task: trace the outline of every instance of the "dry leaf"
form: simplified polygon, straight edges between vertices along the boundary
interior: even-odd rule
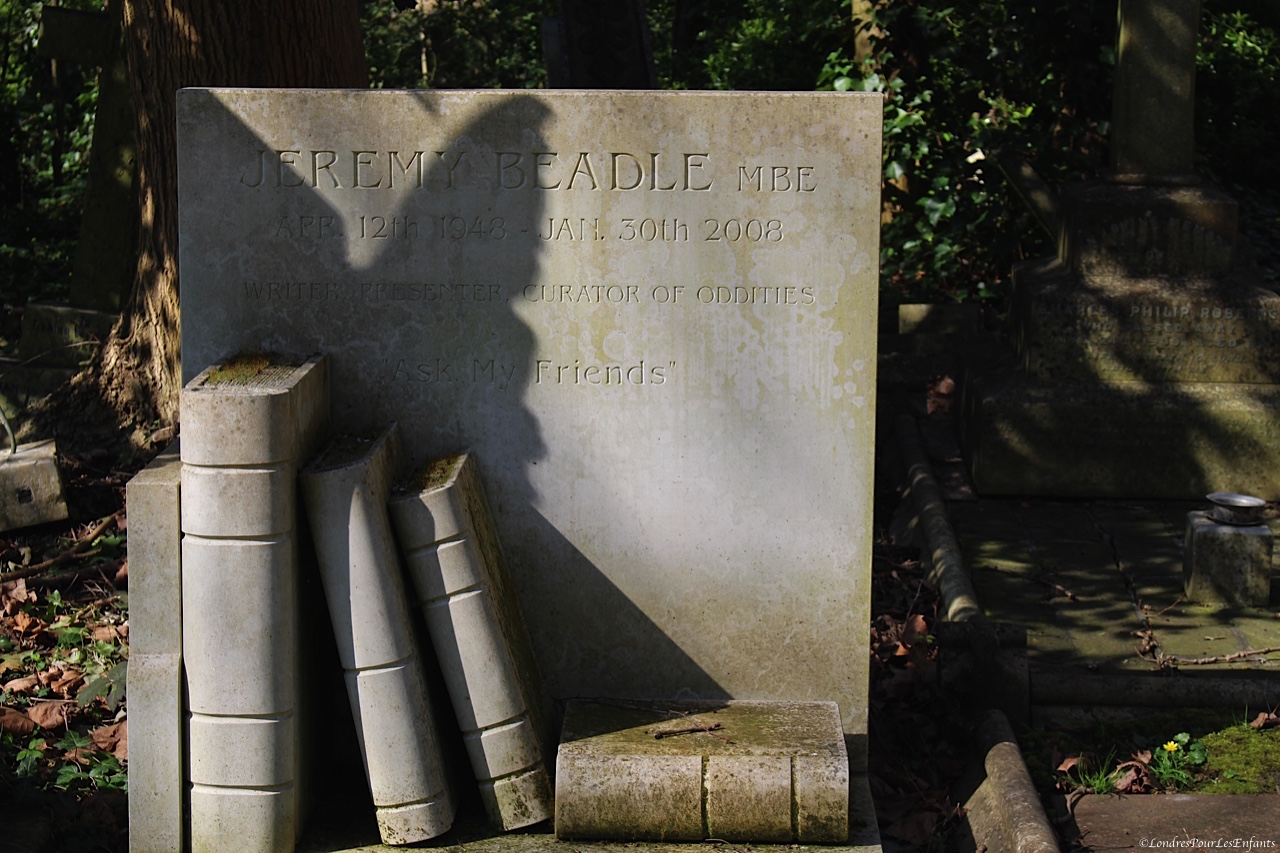
[[[90,632],[90,638],[95,641],[110,643],[114,643],[121,638],[115,626],[109,625],[99,625],[92,628]]]
[[[63,753],[63,760],[85,765],[89,764],[94,754],[94,750],[82,747],[76,747]]]
[[[111,752],[113,756],[123,763],[128,759],[127,720],[98,728],[90,732],[90,738],[93,744],[100,750]]]
[[[928,636],[928,627],[925,618],[919,614],[914,614],[909,617],[905,625],[903,633],[903,642],[908,643],[915,643],[919,638]]]
[[[72,668],[68,668],[62,672],[61,676],[50,683],[50,687],[55,691],[69,698],[71,695],[84,681],[83,675],[79,670]]]
[[[37,675],[29,675],[15,679],[4,684],[1,689],[5,692],[16,693],[22,693],[39,687],[39,679]]]
[[[46,701],[37,703],[27,709],[27,716],[43,729],[50,730],[67,724],[67,706],[65,702],[59,701]]]
[[[1250,727],[1256,730],[1261,730],[1280,726],[1280,716],[1273,712],[1260,712],[1256,718],[1249,723]]]
[[[1062,761],[1057,767],[1057,772],[1067,773],[1079,764],[1079,756],[1071,756]]]
[[[13,709],[0,706],[0,731],[20,737],[28,736],[35,728],[35,723],[25,715]]]

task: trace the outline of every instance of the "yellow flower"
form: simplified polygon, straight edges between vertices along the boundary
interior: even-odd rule
[[[1172,753],[1178,751],[1180,747],[1177,743],[1173,741],[1169,741],[1164,744],[1162,748],[1167,752]]]

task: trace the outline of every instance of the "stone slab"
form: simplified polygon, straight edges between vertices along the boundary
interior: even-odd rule
[[[1198,499],[1213,491],[1242,492],[1276,500],[1280,493],[1280,386],[1213,383],[1116,383],[1097,385],[1038,382],[1022,376],[1014,369],[996,370],[968,378],[964,387],[962,441],[977,491],[984,495],[1035,495],[1061,497]]]
[[[743,842],[792,843],[842,843],[849,835],[849,766],[838,710],[832,702],[633,703],[583,700],[568,703],[556,767],[555,830],[561,840],[683,841],[714,838]]]
[[[1042,380],[1255,383],[1280,383],[1280,296],[1267,289],[1234,281],[1107,278],[1082,284],[1055,262],[1038,261],[1020,265],[1014,269],[1014,310],[1019,358],[1029,373]]]
[[[1156,848],[1179,849],[1211,848],[1257,850],[1275,849],[1280,842],[1280,795],[1238,796],[1170,794],[1157,796],[1132,796],[1128,797],[1087,795],[1077,800],[1073,811],[1075,823],[1081,835],[1094,850]]]
[[[254,348],[330,355],[335,421],[356,432],[399,420],[411,465],[470,447],[476,452],[532,638],[552,696],[836,699],[850,736],[865,733],[867,660],[848,651],[864,644],[868,612],[873,456],[881,99],[852,93],[400,92],[189,90],[178,95],[183,364],[187,378],[233,352]]]
[[[31,303],[24,307],[22,319],[22,335],[19,345],[19,357],[36,365],[46,367],[77,367],[90,360],[119,317],[118,313],[42,303]]]
[[[0,453],[0,532],[65,519],[68,515],[56,453],[56,445],[52,439],[19,445],[11,456],[8,444],[0,434],[4,446]]]
[[[563,853],[566,847],[545,824],[517,833],[498,834],[478,810],[472,814],[463,814],[450,832],[433,843],[433,849],[455,853]],[[366,820],[353,819],[338,808],[322,808],[310,822],[308,831],[298,844],[298,853],[386,853],[398,849],[378,843],[378,832],[371,816]],[[850,803],[851,827],[849,841],[838,845],[823,845],[822,853],[881,853],[881,845],[867,776],[856,772],[850,779]],[[572,844],[572,850],[582,853],[616,853],[621,849],[651,853],[706,853],[707,842],[677,843],[633,843],[623,846],[616,842],[577,841]],[[754,845],[752,849],[795,849]]]

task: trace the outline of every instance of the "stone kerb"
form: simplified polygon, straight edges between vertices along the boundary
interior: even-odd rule
[[[881,100],[861,93],[424,92],[184,90],[178,97],[183,364],[187,377],[237,350],[324,351],[333,365],[333,420],[365,434],[399,421],[411,467],[470,446],[476,454],[529,632],[552,698],[592,695],[837,699],[850,738],[866,734],[867,661],[847,652],[862,644],[867,616],[873,457]]]
[[[130,480],[126,488],[129,535],[130,609],[129,716],[135,731],[129,754],[129,777],[133,787],[129,800],[130,853],[177,853],[183,849],[185,804],[184,736],[185,724],[182,697],[182,634],[180,494],[180,461],[177,447],[170,446]]]

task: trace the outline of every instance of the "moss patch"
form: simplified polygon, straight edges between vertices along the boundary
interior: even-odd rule
[[[1207,735],[1201,739],[1208,751],[1205,779],[1196,785],[1195,790],[1201,793],[1250,794],[1275,793],[1280,789],[1280,729],[1256,731],[1245,722]]]

